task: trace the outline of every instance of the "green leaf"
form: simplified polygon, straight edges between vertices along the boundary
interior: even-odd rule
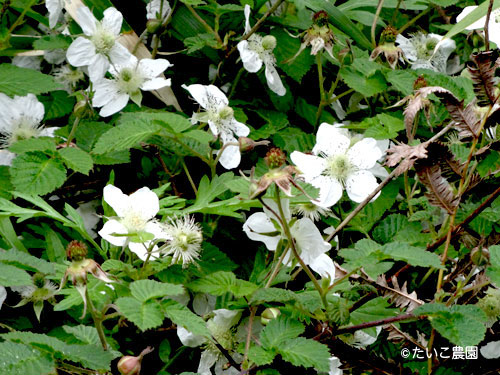
[[[53,35],[43,36],[42,38],[38,39],[33,42],[33,49],[44,50],[67,49],[73,40],[68,36],[60,34],[58,35]]]
[[[256,303],[269,302],[290,302],[298,300],[296,294],[292,291],[286,289],[276,288],[267,288],[263,289],[258,289],[250,298],[250,303],[252,304]]]
[[[30,93],[37,95],[43,93],[56,90],[61,89],[61,85],[55,81],[52,76],[46,75],[32,69],[18,67],[8,63],[0,64],[0,92],[10,96],[17,95],[24,96]]]
[[[265,328],[261,331],[260,338],[262,346],[267,349],[278,349],[287,341],[295,338],[304,332],[304,326],[299,321],[287,317],[281,314],[279,317],[271,320]]]
[[[198,262],[197,266],[193,267],[193,272],[200,275],[213,273],[219,271],[232,271],[238,267],[228,256],[213,245],[205,241],[203,241],[202,248],[201,257]]]
[[[161,303],[164,310],[166,316],[175,324],[183,327],[194,334],[209,337],[211,336],[209,330],[207,329],[205,321],[200,317],[192,312],[185,306],[173,300],[163,300]]]
[[[257,366],[261,366],[266,365],[272,363],[273,359],[275,358],[276,354],[274,351],[268,351],[261,347],[262,346],[252,345],[249,350],[248,355],[249,360],[256,364]]]
[[[500,287],[500,245],[493,245],[488,248],[490,255],[490,264],[492,265],[487,268],[486,274],[494,284],[498,287]]]
[[[206,47],[217,48],[217,41],[215,38],[214,34],[210,33],[203,33],[192,37],[188,37],[183,40],[184,45],[187,47],[187,53],[190,54]]]
[[[444,337],[454,344],[464,347],[478,345],[484,338],[486,330],[485,323],[487,319],[486,315],[478,306],[470,305],[455,305],[450,308],[443,304],[431,303],[420,306],[413,311],[415,315],[423,314],[427,315],[433,327]]]
[[[100,345],[100,340],[96,328],[92,326],[79,325],[77,326],[63,326],[64,331],[74,336],[83,343],[88,344]]]
[[[402,119],[383,113],[371,118],[364,120],[363,123],[368,122],[370,125],[363,136],[367,137],[371,137],[380,140],[396,138],[401,130],[405,129],[404,121]]]
[[[164,318],[159,304],[155,301],[143,302],[131,297],[121,297],[115,302],[121,312],[126,318],[128,320],[135,324],[141,331],[145,331],[149,329],[155,328],[161,325]]]
[[[373,229],[372,236],[374,240],[380,243],[384,244],[390,242],[398,232],[403,228],[409,224],[407,217],[403,215],[399,214],[391,214],[385,218]]]
[[[395,88],[405,96],[410,95],[414,93],[413,86],[415,81],[418,77],[418,74],[413,70],[392,70],[392,69],[385,72],[385,76],[387,80],[391,85],[391,87]]]
[[[134,297],[140,301],[145,302],[150,299],[154,298],[158,298],[168,296],[178,295],[183,293],[183,287],[180,285],[171,284],[167,283],[163,283],[153,280],[149,280],[140,280],[130,283],[130,289],[133,297]]]
[[[374,74],[368,77],[349,66],[341,69],[339,73],[346,84],[351,88],[355,90],[364,96],[369,97],[382,92],[386,90],[387,86],[386,82],[382,73],[378,71]]]
[[[3,339],[17,342],[21,342],[43,351],[52,353],[61,360],[71,361],[79,363],[88,368],[96,370],[110,370],[110,364],[112,360],[118,356],[116,351],[104,351],[100,346],[94,345],[72,345],[55,338],[46,335],[23,331],[15,331],[0,335]]]
[[[284,360],[291,363],[296,366],[301,366],[307,368],[313,367],[320,371],[328,372],[330,367],[329,362],[330,354],[327,346],[316,341],[302,337],[289,339],[280,346],[278,350]]]
[[[395,260],[401,260],[406,262],[414,266],[427,267],[442,268],[440,257],[436,254],[429,252],[422,248],[414,247],[404,243],[397,242],[393,242],[387,244],[382,247],[382,252],[386,255]]]
[[[116,151],[126,150],[137,145],[138,143],[146,140],[156,133],[157,133],[162,129],[159,125],[149,122],[143,120],[138,116],[127,115],[118,125],[105,132],[98,140],[94,147],[93,152],[97,154],[104,154]]]
[[[47,137],[43,137],[37,138],[31,137],[33,138],[24,139],[16,142],[9,146],[9,151],[13,152],[17,154],[21,154],[26,152],[41,151],[56,152],[56,147],[54,138]]]
[[[281,28],[274,28],[271,33],[277,40],[277,44],[274,51],[279,67],[289,76],[296,81],[300,83],[303,77],[310,69],[314,61],[314,56],[311,56],[308,51],[304,51],[292,61],[283,64],[283,62],[292,58],[298,51],[301,45],[301,40],[297,38],[294,38],[289,35]]]
[[[225,294],[229,292],[233,293],[236,297],[240,297],[248,295],[255,291],[258,287],[258,286],[248,281],[237,279],[235,275],[231,272],[219,271],[203,277],[188,284],[189,288],[197,292],[208,293],[216,296]]]
[[[44,104],[45,110],[45,120],[60,118],[69,114],[72,113],[75,103],[75,97],[71,96],[65,91],[61,90],[51,92],[48,96],[41,97],[40,101]]]
[[[351,312],[350,317],[350,322],[354,325],[386,318],[395,316],[398,313],[399,309],[390,308],[390,304],[387,300],[382,297],[378,297],[369,301],[360,307]]]
[[[75,171],[83,174],[88,175],[93,166],[93,161],[91,156],[86,152],[80,149],[71,147],[66,147],[58,150],[58,152],[62,158],[67,167]]]
[[[0,373],[8,375],[46,375],[52,374],[56,373],[54,360],[37,350],[34,350],[28,346],[23,344],[7,341],[0,343],[0,350],[3,354],[3,358],[0,362]]]
[[[33,272],[40,272],[46,274],[50,274],[54,272],[54,268],[52,264],[44,260],[31,255],[25,252],[20,251],[12,249],[8,251],[0,250],[0,262],[7,264],[13,265],[20,268]]]
[[[31,276],[25,271],[12,265],[7,264],[3,263],[0,263],[0,285],[7,287],[12,286],[16,286],[31,285],[32,281]]]
[[[63,165],[59,160],[50,157],[40,152],[27,152],[14,159],[11,169],[12,182],[17,190],[30,194],[44,195],[51,192],[57,188],[63,185],[66,179],[66,170]]]

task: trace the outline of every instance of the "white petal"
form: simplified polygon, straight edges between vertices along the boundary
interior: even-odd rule
[[[154,239],[165,240],[171,240],[172,236],[166,233],[163,229],[161,225],[157,222],[153,220],[147,223],[144,228],[144,231],[151,234],[155,235]]]
[[[108,69],[110,65],[108,59],[105,55],[100,54],[96,54],[92,62],[88,65],[89,77],[92,82],[96,82],[103,78]]]
[[[258,72],[261,68],[263,63],[259,56],[257,52],[251,49],[250,49],[248,41],[245,40],[238,43],[237,47],[240,53],[240,56],[245,69],[249,72],[253,73]]]
[[[125,194],[118,188],[113,185],[109,184],[104,187],[103,192],[103,196],[104,200],[115,212],[119,217],[123,217],[126,214],[130,207],[130,201],[129,196]]]
[[[322,123],[318,129],[316,137],[316,143],[313,149],[313,153],[317,155],[323,153],[328,156],[343,154],[346,152],[350,144],[350,140],[344,129],[341,129],[338,125],[340,124],[332,125],[326,123]]]
[[[16,157],[16,154],[11,152],[7,150],[0,150],[0,165],[11,166],[12,164],[13,159]]]
[[[485,345],[480,348],[480,352],[483,357],[488,359],[492,359],[499,358],[500,356],[500,341],[492,341]]]
[[[131,252],[135,253],[141,260],[145,261],[148,257],[148,252],[147,250],[149,246],[149,241],[145,243],[128,242],[128,246]],[[157,258],[156,254],[152,251],[150,258],[150,259],[154,259]]]
[[[87,202],[80,204],[76,210],[82,218],[84,223],[84,226],[88,234],[92,236],[92,238],[96,238],[96,232],[95,234],[94,229],[100,220],[100,219],[96,212],[96,207],[100,204],[95,200]]]
[[[69,47],[66,54],[67,59],[70,64],[76,67],[86,66],[94,62],[96,53],[95,47],[91,41],[83,37],[78,37]]]
[[[111,7],[106,9],[103,13],[103,18],[102,23],[102,27],[112,32],[116,36],[118,36],[121,30],[123,19],[122,13],[115,8]]]
[[[265,74],[269,88],[275,93],[280,96],[284,96],[286,94],[286,90],[276,69],[272,63],[266,63],[265,66]]]
[[[201,316],[208,314],[214,310],[216,302],[216,297],[206,293],[196,293],[193,299],[193,311],[197,314]]]
[[[198,84],[194,84],[189,86],[183,85],[182,87],[189,91],[190,95],[205,109],[208,107],[216,105],[217,109],[228,105],[228,100],[226,96],[220,89],[213,85],[209,85],[207,86]]]
[[[126,236],[122,236],[116,237],[111,235],[114,233],[121,234],[127,234],[128,230],[119,222],[117,220],[111,219],[106,222],[103,227],[98,233],[102,238],[106,240],[112,244],[116,246],[122,246],[126,243],[128,238]]]
[[[14,103],[13,99],[3,93],[0,92],[0,132],[3,133],[10,132],[12,125],[12,120],[19,118],[19,113]]]
[[[310,268],[318,274],[325,278],[330,278],[330,284],[333,284],[335,277],[335,267],[332,259],[326,254],[322,254],[309,263]]]
[[[362,169],[370,169],[376,164],[377,160],[381,158],[383,154],[379,148],[375,139],[371,138],[365,138],[356,143],[347,151],[347,155],[349,159],[357,168]]]
[[[55,131],[56,131],[61,128],[57,127],[49,127],[47,128],[43,128],[40,132],[39,136],[55,137]]]
[[[164,87],[171,86],[171,79],[159,78],[153,78],[143,83],[140,88],[145,91],[149,91],[156,90],[160,89]]]
[[[12,65],[18,66],[19,67],[31,69],[41,71],[41,64],[42,60],[41,56],[15,56],[12,60]]]
[[[135,212],[140,213],[141,217],[146,221],[151,219],[158,213],[159,209],[159,200],[157,195],[147,187],[143,187],[135,192],[129,196],[130,200],[129,201],[130,206]]]
[[[247,34],[251,29],[250,25],[249,20],[251,9],[249,5],[247,4],[246,3],[244,8],[245,22],[245,34]]]
[[[198,375],[211,375],[211,373],[210,369],[215,363],[217,361],[218,355],[213,352],[209,350],[204,350],[201,355],[199,365],[197,371]]]
[[[127,48],[117,41],[118,42],[115,42],[109,53],[109,57],[112,63],[115,64],[119,64],[124,62],[125,61],[129,61],[131,58],[132,60],[136,57],[131,54]]]
[[[317,199],[312,201],[315,204],[321,207],[327,208],[332,206],[338,202],[341,199],[343,190],[342,186],[338,180],[325,176],[319,176],[310,181],[312,185],[320,189],[319,196]]]
[[[17,96],[14,97],[14,104],[18,109],[20,117],[30,118],[34,125],[38,125],[43,119],[44,115],[44,107],[42,103],[38,101],[37,97],[33,94],[29,94],[23,97]]]
[[[80,6],[77,10],[77,17],[76,21],[82,29],[85,35],[89,36],[93,35],[96,29],[97,20],[88,7],[84,6]]]
[[[218,309],[213,311],[214,313],[213,323],[217,326],[218,330],[227,331],[238,322],[241,317],[241,311],[239,310]]]
[[[167,59],[141,59],[138,65],[138,69],[146,79],[151,79],[156,77],[165,71],[168,67],[172,66]]]
[[[197,347],[201,345],[207,341],[205,337],[197,335],[194,334],[183,327],[181,326],[177,326],[177,335],[179,339],[184,346],[193,347]]]
[[[57,24],[57,22],[61,14],[62,8],[63,5],[61,0],[46,0],[45,3],[47,9],[49,13],[49,26],[50,28],[54,28]]]
[[[103,106],[99,113],[102,117],[107,117],[112,115],[118,112],[124,108],[127,104],[129,100],[129,96],[130,95],[121,93],[122,94],[117,94],[113,99],[113,100]]]
[[[349,197],[352,201],[359,203],[363,201],[370,194],[377,188],[378,184],[375,178],[371,172],[362,170],[354,173],[347,178],[346,183],[346,190]],[[375,200],[378,196],[378,195],[374,197]]]
[[[381,327],[380,326],[376,327],[377,336],[375,337],[374,337],[365,332],[361,330],[357,330],[354,334],[354,341],[353,346],[358,347],[363,347],[363,348],[374,343],[376,340],[378,336],[381,331]]]
[[[94,88],[95,92],[91,102],[94,107],[101,107],[107,104],[117,95],[119,90],[116,84],[116,82],[108,79],[103,79],[98,81],[94,84]]]
[[[292,161],[298,168],[307,180],[309,180],[321,175],[321,173],[326,169],[326,163],[325,159],[317,156],[313,155],[306,154],[298,151],[294,151],[290,156]]]
[[[272,220],[277,220],[275,213],[279,215],[279,208],[275,200],[267,198],[262,199],[267,206],[263,207],[264,212],[268,217],[274,219]],[[282,198],[281,200],[281,204],[285,218],[289,221],[291,220],[290,201],[286,198]],[[270,210],[267,208],[268,206]]]
[[[242,123],[237,121],[234,119],[232,119],[231,122],[231,127],[233,131],[238,137],[242,137],[247,136],[249,135],[250,131],[249,127]]]
[[[225,148],[219,160],[222,166],[226,169],[233,169],[239,166],[239,165],[241,161],[241,153],[239,147],[240,146],[236,146],[230,145]]]
[[[247,235],[251,239],[255,241],[260,241],[264,243],[268,249],[272,251],[276,250],[278,243],[280,239],[280,236],[275,236],[263,235],[260,233],[269,233],[277,231],[273,224],[269,218],[266,214],[262,212],[258,212],[251,215],[246,221],[243,226],[243,230]]]
[[[329,369],[328,375],[343,375],[343,370],[341,369],[340,368],[342,364],[341,363],[338,357],[333,356],[329,359],[330,363],[330,371]]]
[[[385,168],[378,163],[376,163],[374,167],[370,168],[368,171],[372,173],[373,175],[382,179],[385,179],[389,174]]]
[[[415,46],[412,44],[411,39],[409,39],[400,34],[398,34],[396,38],[396,44],[400,47],[403,52],[403,53],[407,60],[411,62],[413,62],[417,60],[417,52]]]
[[[310,264],[319,256],[330,249],[331,245],[324,240],[320,232],[314,223],[308,218],[303,218],[298,220],[297,220],[291,229],[292,235],[296,241],[299,248],[300,254],[301,257],[306,264]]]
[[[5,288],[6,287],[0,286],[0,310],[7,296],[7,292]]]

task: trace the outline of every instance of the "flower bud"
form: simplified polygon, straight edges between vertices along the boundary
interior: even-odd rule
[[[476,247],[472,250],[470,255],[472,263],[478,266],[483,266],[489,263],[489,251],[481,246],[477,246],[479,247]]]
[[[157,19],[151,19],[147,21],[146,28],[148,32],[152,34],[156,32],[160,27],[161,25],[161,21]]]
[[[271,320],[277,318],[281,313],[279,309],[275,308],[267,308],[262,312],[261,317],[261,322],[263,325],[267,325],[270,321]]]
[[[283,151],[279,148],[271,148],[266,155],[264,159],[267,165],[270,169],[273,169],[278,168],[285,164],[286,160],[286,156]]]
[[[266,35],[268,36],[263,37],[262,42],[262,47],[267,50],[274,50],[277,44],[277,41],[275,37],[271,35]]]
[[[319,26],[323,26],[327,24],[328,24],[328,19],[329,17],[327,12],[323,10],[321,10],[313,15],[313,23]]]
[[[414,81],[413,88],[415,91],[428,86],[428,84],[426,80],[423,75],[421,75]]]
[[[153,351],[152,347],[148,347],[142,351],[139,356],[135,357],[136,356],[123,356],[119,361],[117,365],[118,371],[119,369],[120,374],[125,375],[139,375],[141,368],[141,364],[143,356]]]
[[[239,137],[238,141],[239,143],[240,152],[245,152],[253,150],[256,146],[262,145],[264,146],[269,144],[270,142],[266,140],[259,141],[255,141],[247,137]]]
[[[66,249],[66,253],[68,258],[73,261],[79,261],[85,259],[88,253],[88,251],[87,246],[83,243],[79,241],[75,240],[73,240],[67,245]]]
[[[87,101],[85,100],[80,100],[74,105],[73,114],[77,117],[83,117],[86,113],[88,109]]]
[[[387,26],[382,32],[381,34],[380,41],[381,44],[386,43],[394,43],[398,34],[398,30],[391,26]]]

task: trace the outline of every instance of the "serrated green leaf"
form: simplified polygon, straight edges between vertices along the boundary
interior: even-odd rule
[[[74,336],[83,343],[88,344],[100,345],[100,342],[99,338],[98,333],[95,327],[82,325],[76,326],[63,326],[64,331]]]
[[[37,350],[35,350],[24,344],[7,341],[0,343],[0,351],[2,352],[3,358],[0,362],[0,373],[8,375],[47,375],[56,373],[55,364],[53,359]]]
[[[157,133],[162,129],[159,125],[142,120],[138,117],[130,116],[126,116],[124,121],[120,121],[119,125],[107,131],[102,135],[94,146],[93,153],[100,154],[105,154],[116,151],[121,151],[126,150],[137,145],[138,143],[146,140],[156,133]]]
[[[418,77],[418,74],[413,70],[391,70],[386,70],[385,74],[386,80],[390,83],[392,87],[396,89],[400,92],[405,96],[413,94],[413,85],[415,81]]]
[[[386,255],[395,260],[402,260],[414,266],[427,267],[442,268],[441,261],[438,255],[427,251],[423,248],[416,247],[403,243],[397,242],[393,242],[387,244],[382,247],[382,252]]]
[[[0,262],[0,285],[7,287],[10,286],[19,286],[28,285],[32,284],[32,280],[30,275],[24,270],[11,265]]]
[[[75,102],[75,97],[71,96],[65,91],[61,90],[51,92],[48,96],[44,96],[39,100],[44,104],[45,110],[45,120],[60,118],[71,113],[73,110]]]
[[[159,304],[155,301],[143,302],[131,297],[121,297],[115,302],[121,312],[126,318],[137,326],[142,331],[158,327],[162,324],[164,318]]]
[[[51,192],[57,188],[63,185],[66,179],[66,170],[63,165],[58,159],[52,158],[40,152],[27,152],[14,159],[11,169],[12,182],[17,190],[30,194],[44,195]]]
[[[166,316],[174,323],[178,325],[183,327],[194,334],[209,337],[211,336],[209,330],[207,329],[205,321],[200,317],[192,312],[185,306],[173,300],[163,300],[162,303],[162,307],[164,311]]]
[[[249,360],[256,364],[258,366],[262,366],[268,364],[272,362],[276,355],[277,354],[273,351],[268,351],[261,347],[262,346],[252,345],[249,350],[248,352],[248,356]]]
[[[46,75],[32,69],[18,67],[11,64],[4,63],[0,65],[0,92],[4,93],[11,96],[15,95],[24,96],[30,93],[37,95],[43,93],[60,89],[62,88],[60,84],[56,82],[52,76]]]
[[[493,245],[488,248],[490,255],[490,265],[487,269],[486,273],[489,278],[497,287],[500,287],[500,245]]]
[[[378,71],[374,74],[370,76],[366,76],[362,73],[357,71],[351,67],[343,67],[339,73],[346,84],[351,88],[355,90],[359,93],[366,97],[370,97],[378,93],[380,93],[387,89],[387,85],[383,75]]]
[[[88,175],[93,166],[93,161],[91,156],[86,152],[80,149],[71,147],[67,147],[58,150],[59,154],[62,158],[67,167],[75,171],[83,174]]]
[[[289,339],[280,346],[278,350],[284,360],[291,363],[296,366],[301,366],[307,368],[313,367],[320,371],[329,371],[329,362],[330,354],[327,346],[316,341],[302,337]]]
[[[281,314],[279,317],[271,320],[265,328],[261,331],[260,338],[262,346],[267,349],[279,349],[285,342],[298,336],[304,332],[305,328],[299,321],[287,317]]]
[[[54,138],[47,137],[33,138],[25,139],[16,142],[9,146],[9,151],[13,152],[17,154],[21,154],[26,152],[43,151],[56,152],[56,147]]]
[[[218,296],[230,292],[234,294],[237,297],[248,295],[255,291],[259,286],[244,280],[237,279],[233,273],[224,271],[219,271],[203,277],[188,284],[188,287],[194,291],[198,292],[207,293]]]
[[[117,352],[105,351],[100,347],[96,345],[72,345],[55,338],[46,335],[23,331],[24,332],[16,331],[0,335],[4,339],[29,345],[35,348],[39,348],[49,352],[61,360],[77,362],[88,368],[96,370],[110,370],[110,364],[113,359],[117,357]]]
[[[153,280],[138,280],[130,284],[130,289],[133,297],[137,299],[142,302],[145,302],[150,299],[154,298],[158,298],[168,296],[178,295],[183,293],[183,287],[180,285],[171,284],[167,283],[163,283]]]
[[[198,275],[204,275],[219,271],[232,271],[238,267],[228,256],[213,245],[205,241],[202,245],[201,257],[197,265],[193,267],[193,272]]]
[[[354,325],[386,318],[394,316],[398,313],[399,309],[390,308],[390,304],[387,300],[382,297],[378,297],[369,301],[357,309],[351,312],[350,318],[350,322]]]
[[[58,35],[48,35],[34,41],[33,44],[33,48],[40,50],[45,50],[66,49],[71,44],[72,40],[69,36],[64,35],[60,34]]]
[[[399,214],[392,214],[383,219],[373,230],[372,235],[374,240],[380,243],[384,244],[391,241],[398,232],[398,231],[408,225],[408,220],[406,216]]]
[[[298,300],[296,294],[292,291],[286,289],[276,288],[266,288],[264,289],[260,289],[253,293],[251,297],[249,302],[253,304],[254,303],[271,302],[289,302]]]
[[[372,126],[369,126],[365,133],[365,137],[371,137],[380,140],[395,138],[397,137],[399,132],[405,129],[404,121],[402,119],[383,113],[371,118],[366,119],[363,123],[366,121]]]
[[[25,252],[19,251],[15,249],[10,249],[12,250],[6,251],[0,250],[0,262],[7,264],[13,265],[19,268],[27,270],[33,272],[40,272],[46,274],[50,274],[54,272],[54,268],[52,264],[44,260],[31,255]]]

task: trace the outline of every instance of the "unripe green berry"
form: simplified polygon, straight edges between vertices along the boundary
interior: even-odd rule
[[[277,44],[277,41],[275,37],[271,35],[266,35],[268,36],[263,37],[262,42],[262,47],[267,50],[274,50]]]

